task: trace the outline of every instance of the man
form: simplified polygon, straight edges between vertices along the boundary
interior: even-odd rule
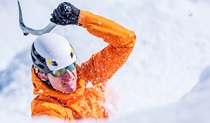
[[[103,17],[78,9],[68,2],[62,3],[53,11],[51,21],[59,25],[77,25],[87,29],[88,32],[102,39],[109,44],[109,45],[96,54],[92,55],[90,59],[79,66],[76,63],[76,55],[73,49],[66,39],[59,35],[50,33],[42,35],[36,39],[32,45],[31,53],[33,64],[31,71],[32,73],[32,80],[34,88],[34,94],[37,95],[31,103],[31,110],[32,116],[50,116],[69,120],[86,119],[90,119],[94,118],[98,119],[105,118],[105,119],[109,117],[108,113],[103,105],[105,101],[104,94],[107,81],[111,78],[116,71],[125,63],[134,46],[136,37],[133,31],[128,30],[116,23]]]

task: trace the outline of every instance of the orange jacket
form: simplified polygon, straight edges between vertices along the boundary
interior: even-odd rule
[[[35,74],[32,66],[32,80],[34,88],[34,95],[38,95],[34,99],[31,104],[31,110],[32,116],[46,115],[49,116],[66,119],[67,120],[83,119],[100,118],[108,118],[108,113],[103,106],[103,102],[105,101],[104,95],[105,87],[106,83],[120,67],[124,64],[132,50],[134,46],[136,37],[133,31],[128,30],[112,21],[107,19],[100,16],[95,15],[89,12],[83,11],[81,9],[78,23],[88,30],[88,32],[102,39],[106,42],[110,44],[99,52],[92,55],[90,59],[79,66],[77,64],[76,68],[78,75],[77,87],[76,91],[71,94],[64,94],[60,92],[55,91],[46,86]],[[92,82],[92,87],[86,87],[88,82]]]

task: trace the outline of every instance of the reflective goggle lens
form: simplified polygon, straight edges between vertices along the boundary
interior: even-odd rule
[[[64,68],[58,70],[54,70],[50,73],[55,77],[59,77],[63,76],[66,72],[66,69],[69,69],[71,71],[75,70],[75,64],[74,63]]]

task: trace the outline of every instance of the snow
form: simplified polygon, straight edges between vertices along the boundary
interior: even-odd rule
[[[136,33],[137,37],[136,45],[131,55],[125,64],[109,81],[110,86],[108,96],[111,104],[106,104],[113,115],[108,122],[112,123],[117,122],[125,123],[130,122],[155,123],[184,123],[188,122],[193,123],[206,123],[210,121],[208,114],[210,114],[210,59],[209,55],[210,49],[210,25],[210,13],[210,1],[206,0],[143,0],[139,1],[135,0],[111,0],[101,1],[95,0],[89,1],[75,0],[71,0],[72,4],[81,9],[95,13],[111,19]],[[0,60],[0,116],[2,122],[58,122],[56,119],[40,118],[32,119],[30,116],[30,103],[33,98],[31,81],[30,68],[32,63],[30,57],[30,46],[37,36],[30,35],[24,37],[18,25],[18,14],[17,1],[13,0],[1,0],[0,5],[1,30],[0,37]],[[94,53],[98,51],[106,45],[102,40],[89,34],[86,30],[76,26],[57,26],[52,32],[58,33],[69,39],[75,50],[78,55],[78,63],[85,61]],[[62,1],[58,0],[38,0],[34,1],[30,0],[20,0],[23,12],[24,20],[25,24],[36,29],[40,29],[46,26],[49,22],[50,15],[54,8]]]

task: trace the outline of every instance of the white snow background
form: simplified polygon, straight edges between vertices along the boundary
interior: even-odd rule
[[[136,123],[210,123],[210,40],[210,0],[117,0],[106,0],[102,1],[98,0],[66,0],[76,6],[77,8],[101,15],[114,21],[135,32],[137,36],[136,44],[134,49],[128,60],[124,65],[109,81],[108,101],[114,105],[107,105],[111,113],[111,118],[107,121],[112,123],[116,122],[125,123],[131,122]],[[30,58],[30,49],[32,42],[38,37],[33,35],[24,36],[19,27],[18,18],[18,9],[16,0],[1,0],[0,3],[0,95],[0,114],[1,122],[13,123],[16,122],[60,122],[46,118],[32,119],[30,115],[30,104],[33,98],[30,69],[32,62]],[[107,45],[100,39],[91,35],[83,28],[76,26],[57,26],[52,32],[60,34],[67,38],[74,48],[78,56],[78,63],[80,64],[85,61],[94,53],[100,50]],[[23,18],[26,25],[33,28],[38,29],[44,28],[49,22],[50,16],[52,12],[62,0],[20,0],[23,13]]]

